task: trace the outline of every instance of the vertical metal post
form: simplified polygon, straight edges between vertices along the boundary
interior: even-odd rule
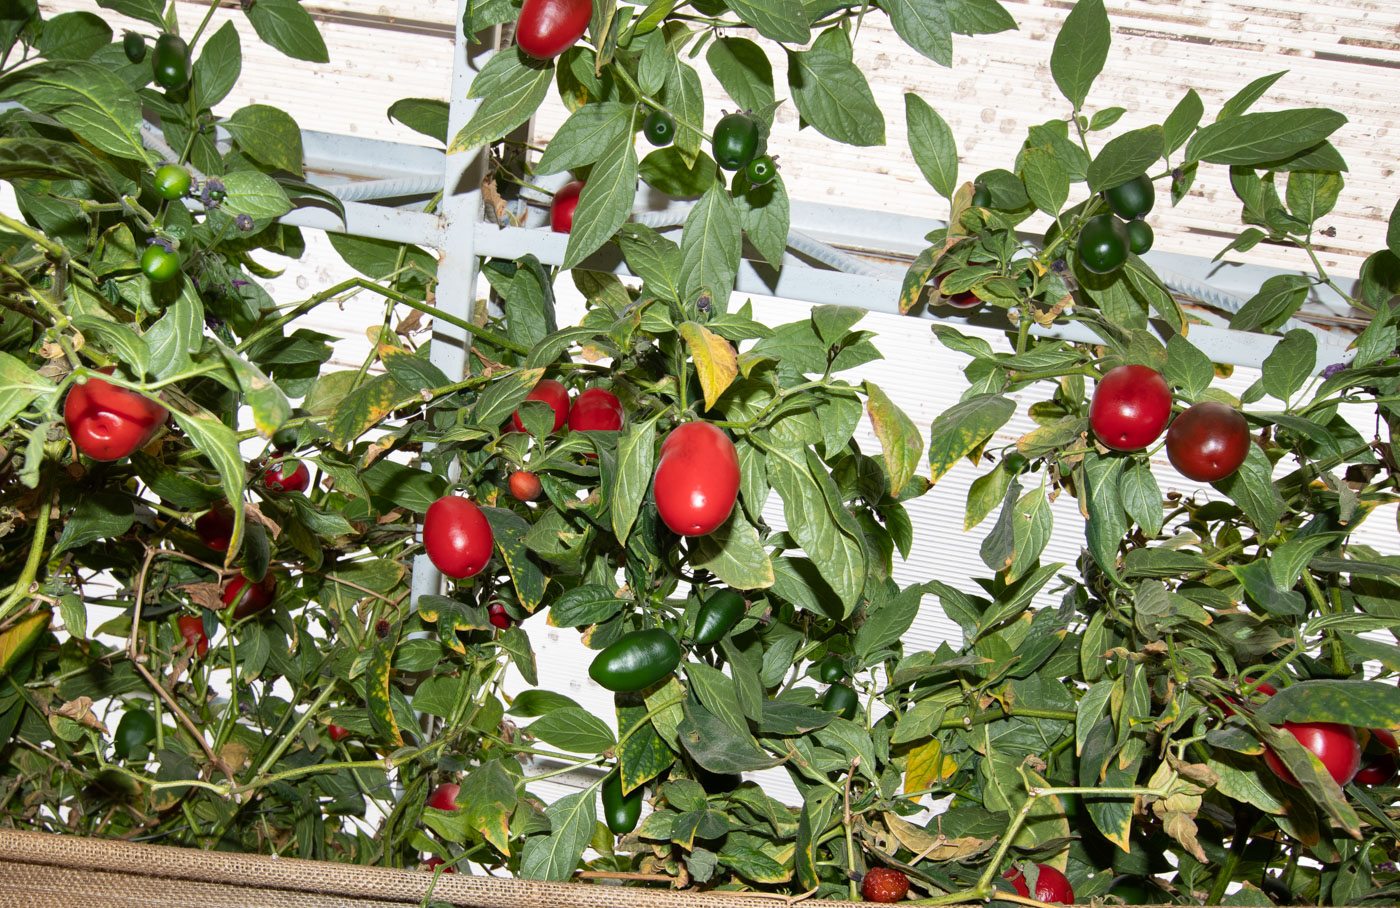
[[[487,157],[484,149],[472,154],[447,155],[444,167],[444,193],[441,208],[443,242],[439,257],[436,307],[463,320],[471,319],[478,275],[475,236],[482,209],[480,186]],[[469,120],[480,102],[466,98],[476,73],[494,51],[496,39],[474,51],[461,26],[469,0],[458,0],[452,73],[449,92],[448,142]],[[451,379],[458,380],[466,376],[470,338],[462,329],[434,320],[429,360]],[[421,595],[440,593],[441,575],[424,554],[414,560],[411,594],[414,605]],[[449,477],[455,480],[460,474],[460,466],[454,460]],[[499,38],[499,29],[493,29],[493,38]]]

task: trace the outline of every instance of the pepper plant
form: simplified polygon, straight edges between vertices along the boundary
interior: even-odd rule
[[[1253,110],[1281,74],[1246,85],[1210,121],[1194,90],[1160,124],[1114,133],[1123,110],[1089,103],[1112,40],[1101,0],[1078,0],[1055,41],[1049,69],[1066,102],[1003,169],[960,175],[955,137],[930,102],[909,93],[904,111],[917,166],[950,209],[904,280],[904,312],[981,307],[1007,328],[1005,345],[934,322],[939,341],[969,360],[965,395],[924,431],[857,370],[881,355],[856,306],[818,306],[797,322],[769,327],[731,293],[744,240],[777,268],[788,234],[788,195],[769,125],[780,102],[834,142],[882,144],[885,120],[851,51],[862,9],[774,0],[591,6],[495,0],[468,6],[467,33],[521,18],[530,49],[502,48],[476,77],[477,113],[450,138],[443,104],[406,98],[390,114],[461,153],[487,149],[497,196],[568,170],[584,187],[555,227],[569,233],[562,274],[530,256],[480,263],[494,303],[465,321],[434,309],[435,259],[422,249],[335,235],[333,245],[361,275],[296,302],[274,302],[258,285],[261,252],[300,255],[302,234],[277,219],[305,200],[339,204],[303,180],[299,132],[289,115],[259,104],[215,116],[242,68],[238,29],[201,22],[185,38],[172,8],[108,0],[142,29],[120,37],[98,11],[42,17],[32,5],[0,23],[0,165],[20,211],[0,216],[0,446],[0,800],[7,826],[391,866],[486,867],[528,878],[933,903],[1092,899],[1208,904],[1392,904],[1395,900],[1397,687],[1400,559],[1349,540],[1396,501],[1398,213],[1351,295],[1329,275],[1271,277],[1230,319],[1232,328],[1281,335],[1255,382],[1236,398],[1189,336],[1199,322],[1138,255],[1156,241],[1143,216],[1206,180],[1228,180],[1242,204],[1236,255],[1266,240],[1317,266],[1314,243],[1343,195],[1345,163],[1329,139],[1346,121],[1328,109]],[[966,532],[986,525],[982,576],[895,583],[895,562],[916,544],[908,505],[965,458],[982,469],[968,491]],[[947,65],[951,38],[1015,25],[997,2],[883,3],[877,7],[916,51]],[[616,713],[594,716],[540,677],[530,639],[544,624],[578,629]],[[295,326],[296,317],[352,293],[385,301],[374,350],[358,370],[328,371],[332,338]],[[1294,319],[1314,285],[1327,285],[1368,318],[1348,364],[1318,371],[1316,334]],[[299,61],[327,58],[313,20],[291,0],[255,0],[242,11],[261,38]],[[695,202],[677,239],[628,220],[638,180]],[[468,374],[443,375],[407,314],[450,321],[472,336]],[[1086,540],[1075,564],[1043,560],[1057,497],[1077,500]],[[511,139],[553,87],[572,113],[539,157]],[[943,609],[964,637],[927,652],[902,642],[922,609]],[[438,595],[409,596],[413,558],[425,553],[452,578]],[[741,113],[705,111],[694,61],[701,55]],[[571,280],[589,303],[580,325],[558,325],[556,281]],[[593,782],[545,806],[537,782],[582,769]],[[1027,397],[1037,428],[1003,449],[992,440]],[[802,802],[781,804],[746,772],[787,772]],[[588,268],[602,247],[616,247],[637,281]],[[1183,476],[1163,490],[1147,459],[1161,446]],[[1043,338],[1031,328],[1073,322],[1093,343]],[[855,430],[868,417],[881,451],[862,451]],[[769,58],[787,55],[786,99]],[[509,666],[531,687],[507,697]]]

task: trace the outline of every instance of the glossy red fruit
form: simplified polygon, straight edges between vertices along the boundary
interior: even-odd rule
[[[214,551],[227,551],[231,542],[234,526],[234,517],[224,506],[218,505],[196,519],[194,525],[196,533],[203,544]]]
[[[734,506],[740,482],[740,472],[735,446],[723,430],[708,422],[696,421],[679,425],[670,432],[662,443],[654,477],[654,495],[660,517],[672,531],[684,536],[701,536],[712,532],[728,518]]]
[[[257,583],[251,585],[241,573],[227,583],[223,591],[222,600],[225,606],[232,605],[237,599],[238,605],[234,608],[233,619],[239,620],[264,610],[275,600],[276,588],[276,577],[270,571]],[[247,587],[240,600],[238,595]]]
[[[881,867],[874,867],[867,872],[862,882],[861,890],[863,898],[868,901],[890,903],[902,900],[909,890],[909,881],[904,873],[891,868]]]
[[[1194,405],[1175,418],[1167,433],[1166,447],[1170,463],[1186,478],[1200,482],[1216,482],[1231,476],[1245,461],[1251,441],[1247,422],[1239,411],[1223,403],[1208,401]]]
[[[533,472],[518,470],[512,473],[509,478],[509,487],[512,495],[518,500],[525,502],[533,501],[539,497],[542,492],[542,486],[538,477]]]
[[[577,207],[580,194],[584,188],[585,183],[581,181],[574,181],[567,184],[555,193],[550,209],[550,220],[552,231],[562,233],[569,233],[572,227],[574,212]]]
[[[427,799],[426,806],[432,808],[445,811],[454,811],[459,808],[455,802],[460,790],[460,785],[453,783],[443,783],[436,788]]]
[[[1278,727],[1292,735],[1307,749],[1319,758],[1337,785],[1344,785],[1353,780],[1360,768],[1361,750],[1356,730],[1350,726],[1324,722],[1307,723],[1286,723]],[[1296,778],[1271,749],[1266,748],[1264,754],[1266,765],[1287,784],[1297,785]]]
[[[939,300],[940,304],[962,309],[970,309],[979,306],[983,301],[970,290],[949,294],[944,294],[941,289],[943,280],[947,277],[949,273],[945,273],[937,277],[937,285],[939,289]]]
[[[551,379],[541,379],[526,396],[526,401],[542,401],[550,405],[554,412],[554,423],[551,431],[557,431],[563,427],[569,416],[570,410],[570,401],[567,389],[561,382]],[[512,417],[512,424],[516,431],[526,431],[517,411]]]
[[[328,733],[333,740],[338,742],[351,734],[349,730],[338,725],[330,724],[327,728]]]
[[[463,497],[449,495],[436,500],[429,508],[424,519],[422,532],[425,549],[433,565],[444,574],[455,579],[463,579],[473,576],[483,569],[491,557],[494,539],[491,527],[484,514],[475,503]]]
[[[498,603],[492,603],[488,608],[488,620],[495,627],[501,630],[506,630],[513,626],[514,622],[511,618],[502,604]]]
[[[1377,786],[1390,784],[1400,771],[1400,764],[1394,751],[1374,756],[1369,756],[1366,763],[1358,771],[1352,780],[1358,784],[1370,786]]]
[[[1069,905],[1074,903],[1074,892],[1069,880],[1061,871],[1044,864],[1037,864],[1038,875],[1034,897],[1041,901]],[[1008,880],[1019,895],[1026,897],[1031,897],[1024,875],[1020,869],[1014,867],[1003,873],[1003,878]]]
[[[176,620],[185,648],[194,648],[196,656],[204,656],[209,648],[209,640],[204,631],[203,617],[199,616],[181,616]]]
[[[1278,691],[1275,687],[1267,682],[1261,682],[1254,686],[1254,693],[1271,697]],[[1222,701],[1217,699],[1214,703],[1219,706],[1227,717],[1235,714],[1235,710],[1231,708],[1229,700]],[[1246,678],[1243,683],[1252,684],[1254,680],[1253,678]]]
[[[586,388],[573,403],[568,420],[570,429],[576,431],[615,431],[621,429],[624,419],[623,407],[616,395],[604,388]]]
[[[425,869],[430,872],[447,863],[442,859],[435,856],[428,859],[424,862]],[[441,873],[456,873],[455,866],[445,866]]]
[[[310,487],[310,474],[305,464],[299,461],[284,461],[269,468],[264,475],[264,483],[269,490],[284,492],[304,492]]]
[[[525,53],[538,59],[551,59],[575,44],[588,28],[593,10],[592,0],[524,0],[516,26],[516,41]]]
[[[1091,428],[1098,439],[1109,448],[1122,451],[1139,450],[1153,443],[1166,427],[1171,415],[1171,392],[1164,378],[1153,369],[1140,365],[1123,365],[1110,370],[1096,385],[1090,406],[1089,416]]]
[[[64,407],[64,419],[69,434],[78,450],[94,460],[111,461],[122,459],[149,443],[169,415],[165,407],[135,392],[91,376],[84,384],[74,386],[68,393]],[[109,367],[99,371],[109,375],[115,370]]]

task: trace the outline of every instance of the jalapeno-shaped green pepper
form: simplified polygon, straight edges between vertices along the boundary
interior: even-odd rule
[[[839,683],[830,685],[822,700],[822,709],[829,712],[836,712],[843,719],[851,719],[855,716],[858,705],[858,697],[856,691],[848,685]]]
[[[636,691],[649,686],[674,671],[682,658],[682,648],[673,636],[658,628],[629,632],[607,647],[596,656],[589,668],[590,677],[602,686],[616,692]]]
[[[635,829],[639,821],[644,797],[644,789],[640,785],[628,794],[623,794],[619,769],[610,774],[603,782],[602,793],[603,812],[606,824],[615,835],[624,835]]]
[[[189,50],[186,41],[177,35],[166,32],[157,37],[151,59],[154,79],[163,88],[174,91],[182,88],[189,83],[191,71]]]
[[[831,684],[841,680],[846,675],[844,661],[839,655],[831,654],[826,657],[818,664],[817,675],[822,682]]]
[[[746,605],[742,596],[733,590],[726,589],[713,593],[704,603],[697,614],[692,642],[698,646],[709,646],[718,642],[736,625],[746,612]]]

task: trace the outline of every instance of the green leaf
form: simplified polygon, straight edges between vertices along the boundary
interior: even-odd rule
[[[81,497],[72,513],[65,515],[62,533],[53,550],[54,556],[71,549],[76,549],[99,540],[116,538],[127,532],[136,520],[132,498],[116,492],[92,492]]]
[[[219,475],[226,500],[230,502],[239,502],[243,500],[244,477],[244,462],[240,453],[237,436],[233,430],[211,414],[202,409],[186,412],[174,406],[170,411],[177,424],[185,433],[198,450],[205,455],[215,467]],[[241,538],[242,512],[235,513],[235,535],[229,551],[235,551]]]
[[[525,399],[544,374],[545,368],[522,369],[510,375],[493,380],[479,395],[470,417],[471,423],[484,429],[497,430],[514,412]]]
[[[1316,366],[1317,350],[1317,339],[1312,333],[1303,329],[1296,329],[1288,332],[1265,359],[1262,365],[1262,384],[1266,393],[1286,403],[1310,380]]]
[[[706,53],[706,59],[713,73],[730,97],[743,109],[758,111],[767,110],[775,100],[773,75],[770,61],[761,47],[748,39],[740,37],[721,37],[711,42]]]
[[[1400,256],[1400,201],[1397,201],[1391,212],[1388,223],[1386,238],[1387,249],[1394,255]]]
[[[742,241],[742,228],[737,207],[722,183],[716,182],[692,208],[687,216],[681,240],[681,263],[678,277],[682,299],[691,300],[707,289],[713,295],[720,311],[734,285],[738,270]]]
[[[907,588],[868,617],[857,630],[852,648],[859,661],[863,664],[870,655],[881,651],[900,641],[912,625],[919,612],[924,588],[916,585]]]
[[[1244,463],[1235,473],[1223,480],[1212,484],[1216,489],[1230,497],[1243,511],[1264,538],[1272,536],[1286,507],[1279,492],[1272,482],[1272,465],[1260,447],[1251,441]]]
[[[904,41],[924,56],[945,67],[952,66],[952,21],[947,5],[937,0],[881,0],[880,5],[889,15],[894,29]]]
[[[933,421],[930,428],[929,457],[931,481],[936,483],[962,458],[975,450],[1010,418],[1016,408],[1014,401],[996,394],[984,394],[962,401],[946,410]]]
[[[808,51],[788,51],[788,71],[789,87],[800,114],[820,132],[837,141],[856,146],[884,145],[886,124],[863,72],[854,62],[851,43],[844,31],[834,27],[819,35]]]
[[[245,8],[249,20],[261,40],[292,58],[315,63],[328,63],[329,59],[327,48],[312,17],[297,0],[258,0]]]
[[[1012,534],[1014,546],[1012,554],[1005,566],[1007,582],[1014,582],[1039,565],[1039,558],[1049,541],[1053,527],[1053,519],[1048,498],[1044,489],[1037,488],[1031,490],[1014,504],[1011,520]]]
[[[1182,335],[1172,335],[1167,344],[1167,355],[1164,376],[1170,384],[1176,387],[1188,400],[1197,401],[1214,380],[1214,367],[1209,358]]]
[[[614,746],[616,741],[610,728],[600,719],[579,707],[565,707],[550,712],[527,727],[528,731],[537,738],[569,753],[586,754],[600,754]]]
[[[1277,81],[1289,71],[1285,70],[1255,79],[1226,101],[1216,118],[1217,122],[1241,115],[1271,87]]]
[[[1305,300],[1311,284],[1303,275],[1283,274],[1266,278],[1258,292],[1231,318],[1230,327],[1235,330],[1273,333],[1300,308]]]
[[[550,834],[528,837],[522,848],[519,877],[562,882],[571,878],[587,845],[592,838],[596,822],[596,785],[586,790],[561,797],[544,810],[551,823]]]
[[[1120,499],[1124,509],[1149,537],[1157,535],[1161,530],[1163,518],[1163,497],[1152,471],[1146,462],[1134,458],[1123,469],[1119,482]]]
[[[744,232],[762,257],[776,268],[780,268],[787,248],[790,223],[790,205],[784,182],[780,174],[767,184],[760,186],[752,186],[743,174],[737,174],[732,195]]]
[[[112,29],[99,17],[89,11],[61,13],[44,22],[36,46],[41,55],[50,59],[84,61],[112,41]]]
[[[957,187],[958,164],[956,142],[951,130],[945,120],[917,94],[908,91],[904,96],[908,138],[911,152],[924,177],[939,194],[951,200]]]
[[[745,22],[751,25],[763,36],[775,41],[794,44],[806,44],[810,39],[809,18],[799,0],[726,0],[726,5]]]
[[[620,738],[626,738],[617,748],[618,764],[624,795],[659,775],[672,765],[676,756],[656,729],[644,704],[624,706],[619,698],[617,713]],[[638,722],[645,722],[645,726],[634,730]]]
[[[416,132],[434,139],[445,145],[447,141],[449,106],[446,102],[438,99],[420,98],[404,98],[393,103],[387,110],[387,117],[403,124]]]
[[[286,193],[274,179],[258,171],[248,170],[228,173],[222,178],[228,191],[222,209],[232,215],[247,214],[255,218],[275,218],[287,213],[292,207]]]
[[[499,52],[487,62],[473,80],[468,97],[484,99],[469,121],[454,138],[448,149],[449,153],[466,153],[502,137],[527,120],[536,110],[547,95],[553,71],[553,64],[532,60],[516,47]]]
[[[1205,126],[1193,135],[1186,145],[1186,160],[1236,165],[1260,164],[1286,157],[1321,142],[1347,122],[1347,118],[1338,112],[1319,108],[1303,108],[1280,111],[1245,114]]]
[[[1199,124],[1204,112],[1203,102],[1195,89],[1190,89],[1168,116],[1163,126],[1164,151],[1169,155],[1184,144]]]
[[[1093,82],[1102,70],[1106,61],[1111,41],[1111,30],[1102,0],[1077,0],[1056,38],[1051,55],[1050,68],[1056,85],[1077,111],[1083,106]]]
[[[233,90],[241,71],[242,61],[241,46],[237,30],[232,21],[226,21],[205,43],[192,67],[192,77],[195,108],[210,108],[222,101]],[[288,169],[300,175],[301,161],[299,153],[293,167]],[[297,135],[297,146],[300,150],[300,134],[298,130]]]
[[[867,411],[880,444],[891,495],[897,498],[908,482],[915,475],[923,450],[923,442],[915,423],[874,383],[867,381],[864,385],[867,397]]]
[[[372,426],[384,419],[405,396],[405,392],[390,375],[384,374],[372,377],[346,394],[335,406],[327,423],[330,444],[343,450],[348,449],[351,444]]]
[[[611,517],[613,530],[619,544],[625,544],[650,484],[654,461],[655,424],[660,414],[656,414],[646,421],[629,425],[619,437],[617,451],[617,473],[611,497]]]
[[[628,601],[617,597],[615,593],[600,584],[585,584],[569,590],[564,593],[550,605],[550,623],[558,627],[573,627],[590,626],[610,619],[628,605]]]
[[[374,494],[410,511],[421,514],[435,501],[448,492],[449,484],[446,478],[433,473],[382,458],[360,473],[365,486]]]
[[[1318,220],[1332,211],[1344,183],[1340,173],[1332,171],[1295,170],[1288,175],[1286,198],[1288,206],[1293,215],[1311,226]]]
[[[681,298],[679,278],[681,259],[679,247],[672,241],[662,236],[651,228],[642,225],[624,224],[618,235],[618,242],[629,268],[644,281],[644,288],[646,292],[659,298],[679,302]]]
[[[700,196],[715,183],[717,166],[710,156],[702,152],[695,156],[692,163],[688,163],[686,154],[675,144],[652,152],[640,161],[639,176],[650,185],[664,193],[681,198]]]
[[[630,216],[635,197],[638,167],[633,135],[629,130],[617,135],[604,150],[580,196],[566,250],[563,267],[567,269],[575,267],[610,239]]]
[[[16,101],[33,110],[49,114],[84,140],[102,151],[149,166],[150,160],[140,140],[141,102],[129,85],[104,68],[88,62],[61,61],[39,63],[7,76],[0,83],[0,100]]]
[[[782,883],[791,878],[792,872],[757,848],[749,845],[726,844],[718,854],[719,862],[742,877],[758,883]]]
[[[697,703],[686,701],[683,705],[683,718],[677,729],[681,745],[699,765],[712,772],[731,773],[761,770],[780,762],[762,750],[751,734],[737,732],[722,720]]]
[[[51,382],[32,370],[22,361],[7,353],[0,353],[0,424],[9,425],[16,415],[24,411],[35,399],[52,393],[55,387]]]
[[[273,168],[285,170],[300,176],[302,172],[303,145],[300,129],[291,116],[276,107],[257,104],[238,109],[223,123],[243,151],[256,160]],[[268,215],[262,215],[255,211],[246,211],[257,216],[278,216],[290,208]],[[226,183],[244,171],[229,173],[224,179]],[[257,174],[270,182],[270,178]]]
[[[690,559],[692,567],[712,572],[729,586],[738,589],[761,589],[771,587],[775,580],[773,568],[768,552],[764,548],[758,532],[743,516],[739,509],[735,509],[727,520],[719,528],[697,540]]]
[[[1152,125],[1122,134],[1109,141],[1091,163],[1087,175],[1090,189],[1096,191],[1107,190],[1125,183],[1145,173],[1152,164],[1162,157],[1164,149],[1164,129],[1160,126]]]
[[[1022,156],[1022,178],[1028,196],[1038,209],[1052,216],[1057,216],[1068,198],[1070,186],[1070,177],[1067,169],[1049,146],[1033,146],[1025,150]]]
[[[160,30],[166,26],[163,18],[164,4],[158,0],[98,0],[97,6],[113,10],[124,15],[153,25]]]
[[[597,162],[611,145],[616,144],[622,135],[631,140],[634,105],[609,101],[584,105],[573,112],[550,141],[536,166],[536,172],[546,174],[569,170]]]
[[[136,190],[136,183],[123,179],[114,186],[109,178],[118,176],[115,171],[106,169],[79,144],[32,138],[0,138],[0,178],[9,181],[26,178],[45,180],[80,180],[88,182],[99,192],[111,196]]]
[[[739,706],[737,692],[733,679],[717,669],[703,663],[692,662],[686,664],[685,670],[691,691],[695,694],[705,709],[720,719],[737,735],[749,735],[748,721]]]
[[[782,499],[788,528],[842,603],[844,617],[852,612],[865,585],[867,567],[859,526],[841,501],[834,482],[814,454],[804,446],[774,446],[769,449],[767,467],[770,481]]]
[[[1083,464],[1085,483],[1081,490],[1083,497],[1083,506],[1087,512],[1085,531],[1090,552],[1106,575],[1115,580],[1119,578],[1117,563],[1117,551],[1129,528],[1119,494],[1119,477],[1123,461],[1117,457],[1107,457],[1093,453],[1086,455]]]

